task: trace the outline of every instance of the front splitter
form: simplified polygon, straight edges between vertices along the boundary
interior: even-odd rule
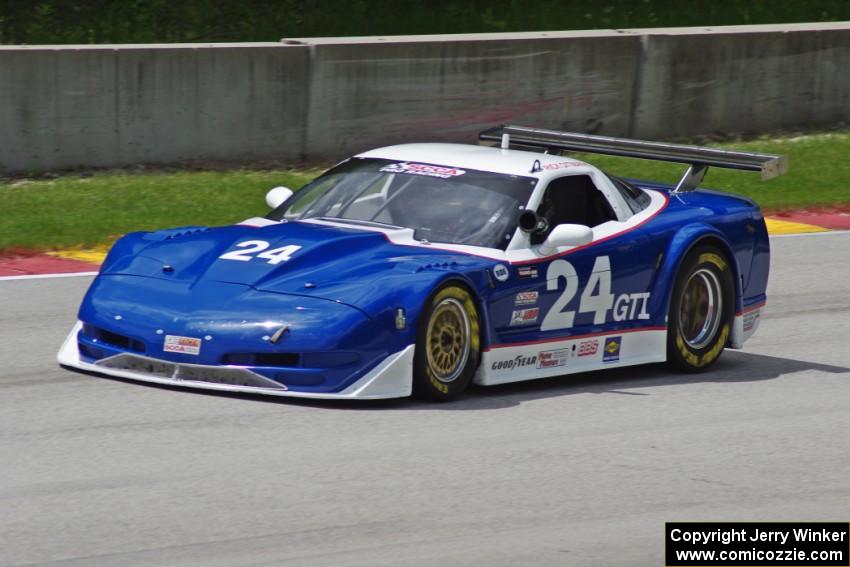
[[[406,397],[411,395],[414,351],[415,346],[411,344],[402,350],[388,356],[370,372],[342,391],[331,393],[318,393],[294,391],[279,386],[271,387],[206,381],[184,378],[188,375],[199,376],[206,368],[212,373],[226,369],[236,372],[251,372],[239,367],[167,364],[177,367],[170,376],[165,373],[153,374],[137,370],[87,362],[81,359],[77,341],[78,334],[82,327],[82,322],[77,322],[65,340],[57,355],[57,361],[62,366],[103,375],[143,382],[197,389],[311,399],[382,399]],[[179,367],[185,367],[191,370],[181,372]],[[144,357],[135,357],[150,360],[155,364],[156,360]]]

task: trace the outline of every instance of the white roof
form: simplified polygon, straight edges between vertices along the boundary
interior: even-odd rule
[[[355,157],[388,159],[400,161],[440,165],[514,175],[541,178],[558,171],[569,169],[571,173],[589,173],[596,168],[574,158],[512,149],[504,150],[499,148],[465,144],[427,143],[414,143],[383,147],[359,154]],[[530,172],[536,160],[540,161],[543,171]]]

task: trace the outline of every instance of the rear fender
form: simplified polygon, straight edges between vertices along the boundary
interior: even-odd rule
[[[656,319],[663,319],[666,323],[671,298],[676,276],[684,259],[695,247],[703,245],[711,245],[721,250],[730,262],[732,268],[735,285],[735,313],[740,313],[742,306],[742,291],[741,270],[736,256],[721,232],[712,226],[700,223],[693,223],[679,229],[670,241],[664,254],[661,265],[657,273],[649,306],[650,312],[656,314]]]

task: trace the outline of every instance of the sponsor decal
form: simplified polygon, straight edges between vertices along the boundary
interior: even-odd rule
[[[619,361],[620,357],[621,342],[622,338],[620,335],[615,337],[609,337],[605,339],[603,350],[603,362],[612,362]]]
[[[539,273],[537,266],[524,266],[518,268],[518,278],[537,278]]]
[[[570,349],[557,349],[559,350],[543,351],[537,354],[537,369],[558,367],[566,365],[570,355]]]
[[[516,310],[512,312],[510,326],[516,326],[532,324],[536,322],[538,318],[540,309],[535,307],[535,308]]]
[[[518,355],[512,359],[496,361],[491,364],[491,369],[495,371],[500,370],[511,370],[528,366],[535,365],[538,357],[535,355],[530,356]]]
[[[541,167],[546,170],[555,170],[566,169],[572,167],[580,167],[586,165],[582,163],[575,161],[565,161],[551,164],[547,164]]]
[[[193,355],[197,355],[200,353],[201,345],[201,339],[181,336],[165,335],[163,350],[166,352],[172,352]]]
[[[514,304],[517,306],[526,305],[532,305],[538,302],[539,292],[535,291],[529,291],[527,292],[521,292],[516,295]]]
[[[293,254],[302,248],[302,246],[294,245],[289,245],[267,250],[271,244],[267,241],[259,240],[246,240],[233,245],[241,250],[233,250],[219,256],[219,259],[232,260],[247,262],[256,259],[260,259],[267,260],[268,264],[276,265],[290,260]]]
[[[385,166],[379,170],[382,172],[393,173],[401,173],[441,178],[445,179],[462,175],[466,173],[465,170],[456,168],[432,165],[405,162],[401,162]]]
[[[498,281],[503,282],[508,280],[509,276],[509,270],[504,264],[498,264],[493,267],[492,271],[494,276]]]
[[[578,357],[586,356],[590,356],[594,355],[598,352],[599,340],[597,339],[592,339],[590,340],[586,340],[579,343],[578,352]]]
[[[760,317],[760,309],[758,309],[744,314],[743,326],[743,330],[748,332],[754,328]]]
[[[562,259],[556,259],[549,264],[545,275],[548,291],[560,291],[560,294],[541,322],[541,331],[572,328],[574,324],[576,313],[594,312],[593,321],[595,325],[603,324],[612,318],[617,322],[636,319],[641,320],[649,319],[648,304],[652,292],[625,293],[616,298],[611,292],[612,272],[609,256],[599,256],[595,258],[591,273],[583,286],[576,269],[570,262]],[[573,300],[580,289],[583,290],[577,305]],[[578,309],[564,309],[572,303]],[[561,290],[562,279],[565,283]]]
[[[648,302],[651,296],[650,292],[623,294],[617,297],[613,305],[613,317],[614,321],[619,321],[639,319],[644,320],[650,318],[647,308]]]

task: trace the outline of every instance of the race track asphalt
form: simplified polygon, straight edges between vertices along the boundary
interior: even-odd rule
[[[727,351],[708,375],[680,376],[657,366],[599,373],[492,388],[478,388],[453,404],[429,405],[407,400],[372,403],[309,403],[200,393],[100,378],[59,369],[54,359],[90,277],[0,282],[0,565],[242,566],[271,565],[440,565],[662,565],[664,521],[737,520],[850,520],[850,233],[771,238],[774,256],[767,311],[759,331],[743,351]]]

